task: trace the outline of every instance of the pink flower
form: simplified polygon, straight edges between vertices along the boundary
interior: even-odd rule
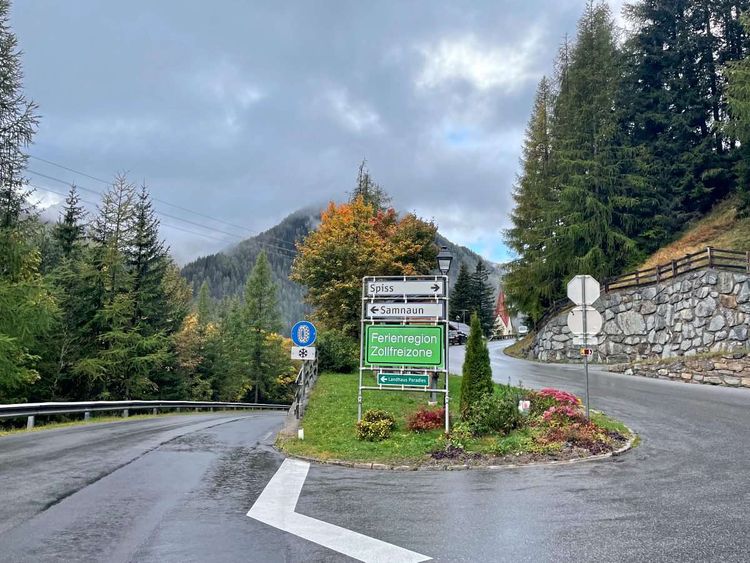
[[[540,396],[554,399],[558,404],[565,405],[578,406],[582,404],[580,399],[572,393],[552,388],[545,388],[538,392]]]

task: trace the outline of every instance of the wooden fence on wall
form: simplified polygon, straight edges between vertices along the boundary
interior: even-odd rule
[[[657,265],[651,268],[636,271],[605,279],[602,283],[602,289],[606,292],[628,288],[646,286],[666,281],[677,276],[702,269],[711,268],[750,273],[750,252],[719,249],[708,246],[705,250],[686,255],[679,259],[666,263]]]
[[[750,252],[721,249],[707,247],[706,249],[691,254],[687,254],[681,258],[649,268],[623,274],[605,279],[601,282],[602,292],[606,293],[617,290],[647,286],[667,281],[680,275],[703,269],[712,268],[729,271],[750,273]],[[534,326],[540,327],[557,314],[572,307],[573,303],[567,297],[554,302]]]

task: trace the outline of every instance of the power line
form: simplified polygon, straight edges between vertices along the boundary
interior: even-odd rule
[[[198,216],[239,229],[243,230],[255,236],[262,234],[257,231],[216,218],[200,212],[195,211],[185,207],[174,204],[156,197],[152,196],[152,200],[185,212]],[[28,155],[29,158],[33,159],[88,178],[102,183],[109,186],[112,182],[89,174],[43,158],[32,155]],[[285,244],[292,244],[286,240],[268,235],[266,235],[268,238],[277,240]],[[41,175],[42,174],[29,170],[29,172]]]
[[[225,244],[229,241],[204,233],[192,230],[176,225],[160,221],[162,226],[195,235],[214,240]],[[268,245],[269,249],[285,257],[293,258],[296,256],[290,250]],[[63,196],[67,196],[69,194],[48,188],[29,183],[30,187]],[[79,201],[96,207],[97,203],[80,198]],[[264,241],[254,241],[261,245],[265,245]],[[234,236],[241,239],[240,235],[231,235],[229,236]],[[156,210],[155,213],[162,214]],[[82,188],[76,185],[76,188]],[[89,192],[94,190],[85,190]]]
[[[243,236],[199,223],[170,214],[163,211],[155,210],[158,215],[186,223],[203,229],[237,238],[241,241],[247,240]],[[292,257],[296,255],[296,249],[278,246],[256,238],[253,242],[260,245],[263,245],[268,248],[272,248],[289,253]],[[26,170],[33,174],[62,184],[68,186],[72,184],[65,180],[30,169]],[[78,189],[101,196],[104,194],[96,190],[75,184]],[[287,240],[283,242],[289,244]]]

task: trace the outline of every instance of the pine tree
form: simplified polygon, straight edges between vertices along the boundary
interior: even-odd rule
[[[132,276],[127,266],[127,255],[132,246],[135,233],[134,225],[136,218],[136,197],[135,186],[128,182],[124,174],[118,174],[109,190],[104,194],[96,216],[90,227],[90,237],[94,245],[96,266],[101,275],[101,286],[106,303],[111,304],[119,293],[130,291],[132,284]]]
[[[740,200],[740,211],[743,216],[750,214],[750,56],[742,59],[727,63],[728,78],[727,95],[731,116],[727,128],[731,135],[737,138],[741,144],[739,149],[740,155],[737,168],[738,180],[737,190]],[[750,31],[750,15],[744,14],[742,18],[742,23],[746,30]]]
[[[206,326],[212,319],[212,306],[209,293],[209,287],[208,282],[204,280],[200,288],[197,308],[198,322],[200,326]]]
[[[131,245],[127,250],[128,265],[133,277],[132,291],[134,298],[134,324],[140,325],[140,330],[145,334],[153,334],[166,328],[169,323],[168,301],[165,297],[163,284],[169,260],[168,251],[159,237],[159,221],[155,214],[147,189],[144,184],[135,203],[132,229],[133,233]]]
[[[264,250],[259,255],[252,272],[248,279],[245,290],[245,302],[243,310],[243,316],[247,331],[247,345],[249,353],[249,369],[254,389],[254,401],[258,403],[261,389],[264,393],[270,386],[268,367],[270,352],[267,337],[271,334],[280,331],[280,317],[278,309],[277,287],[273,280],[267,256]]]
[[[463,261],[460,266],[458,277],[451,293],[450,306],[450,319],[465,323],[467,313],[470,315],[472,311],[470,302],[471,296],[471,277],[468,267]]]
[[[494,290],[489,281],[489,273],[483,261],[480,259],[477,264],[475,270],[470,279],[470,296],[469,307],[471,311],[478,314],[483,335],[489,336],[494,325]]]
[[[558,219],[556,212],[559,196],[552,167],[552,142],[551,131],[554,97],[549,80],[545,77],[539,83],[531,116],[526,131],[526,137],[523,148],[522,171],[516,183],[513,197],[516,204],[511,214],[512,227],[505,232],[506,243],[519,257],[510,263],[504,281],[506,292],[515,307],[526,312],[536,321],[560,292],[560,282],[555,272],[549,271],[548,265],[555,262],[546,259],[553,246]],[[565,73],[567,63],[558,62],[559,68]],[[559,58],[567,57],[567,43]]]
[[[674,237],[689,220],[697,217],[730,191],[735,182],[732,164],[737,159],[734,140],[725,136],[723,124],[728,120],[725,87],[726,77],[721,65],[729,61],[741,59],[748,53],[747,36],[739,22],[739,14],[750,8],[748,0],[648,0],[628,5],[625,13],[636,30],[624,44],[624,77],[618,105],[622,111],[621,123],[630,145],[637,148],[644,179],[654,192],[652,205],[645,205],[643,215],[651,227],[645,231],[650,243],[646,250],[651,250]]]
[[[471,329],[466,348],[465,359],[462,370],[460,410],[462,417],[466,415],[475,404],[487,393],[493,393],[492,370],[487,345],[482,334],[482,326],[479,316],[476,312],[471,315]]]
[[[39,359],[37,353],[46,335],[51,331],[57,312],[56,306],[39,273],[40,253],[27,242],[19,228],[0,228],[0,402],[24,401],[28,396],[31,386],[40,377],[35,367]]]
[[[385,210],[389,207],[391,199],[384,189],[374,181],[366,165],[366,161],[364,158],[358,170],[358,174],[355,188],[350,195],[350,202],[354,202],[357,198],[361,197],[366,204],[371,206],[376,210]]]
[[[72,185],[66,198],[65,205],[60,219],[56,224],[53,231],[53,235],[59,246],[61,253],[64,258],[70,258],[73,254],[78,252],[83,241],[86,229],[84,221],[86,214],[85,210],[80,204],[80,198],[75,185]]]
[[[60,319],[53,336],[49,340],[42,355],[45,363],[45,379],[42,385],[48,399],[62,399],[66,398],[87,399],[85,386],[80,385],[73,373],[73,366],[95,348],[95,342],[91,341],[88,329],[100,304],[94,295],[87,292],[88,286],[83,281],[82,272],[86,269],[85,262],[92,254],[84,245],[87,225],[83,223],[86,213],[81,205],[76,186],[72,185],[66,198],[65,206],[58,221],[52,229],[52,234],[58,254],[48,277],[52,284],[55,297],[60,309]]]
[[[555,120],[552,127],[554,165],[560,186],[559,223],[554,245],[546,255],[547,267],[563,283],[571,274],[586,273],[599,277],[611,275],[636,258],[636,244],[630,236],[636,228],[633,210],[637,204],[628,185],[628,179],[621,169],[623,157],[616,140],[617,121],[614,107],[619,81],[619,60],[613,23],[608,7],[590,2],[580,22],[576,42],[570,53],[570,61],[555,103]]]
[[[82,326],[83,340],[96,344],[74,364],[73,371],[87,390],[88,395],[103,398],[140,398],[157,393],[163,370],[173,362],[167,333],[178,329],[184,315],[174,319],[169,307],[187,307],[189,292],[186,283],[170,272],[174,270],[158,237],[158,223],[155,219],[145,190],[138,196],[133,185],[122,175],[118,175],[109,191],[103,195],[98,214],[91,226],[92,244],[80,276],[81,286],[85,287],[86,312],[90,316]]]
[[[0,0],[0,229],[11,229],[17,227],[29,210],[27,200],[30,193],[25,187],[23,175],[27,159],[24,149],[31,141],[37,127],[38,119],[34,102],[27,100],[22,91],[22,80],[23,76],[17,40],[9,25],[9,16],[10,4],[9,0]]]
[[[31,386],[40,377],[35,367],[39,358],[36,353],[44,337],[51,328],[56,314],[55,305],[39,273],[41,260],[40,252],[31,243],[32,232],[28,221],[29,211],[26,199],[29,194],[24,188],[23,172],[26,161],[25,148],[31,141],[37,125],[36,106],[25,98],[22,89],[22,72],[16,38],[8,23],[10,3],[6,0],[0,0],[0,402],[22,400],[28,396]]]

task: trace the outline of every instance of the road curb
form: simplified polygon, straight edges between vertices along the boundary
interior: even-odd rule
[[[540,467],[569,465],[579,463],[604,460],[608,458],[620,456],[633,448],[635,441],[638,436],[631,428],[626,426],[630,434],[628,441],[621,447],[611,452],[580,458],[521,464],[513,463],[494,465],[448,464],[440,465],[395,465],[370,462],[352,462],[340,460],[323,460],[311,457],[298,455],[292,455],[277,449],[285,457],[322,465],[330,465],[354,469],[361,469],[381,471],[446,471],[518,469],[530,467]]]

